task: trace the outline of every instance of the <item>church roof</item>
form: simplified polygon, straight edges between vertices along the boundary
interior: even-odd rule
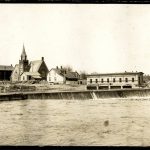
[[[43,61],[41,60],[37,60],[35,61],[31,61],[30,63],[30,67],[31,65],[29,72],[38,72],[41,65]]]

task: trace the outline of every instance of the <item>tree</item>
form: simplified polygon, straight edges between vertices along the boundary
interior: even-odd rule
[[[80,71],[80,79],[87,79],[87,73],[84,71]]]
[[[62,68],[66,71],[68,71],[72,72],[73,70],[71,66],[69,65],[67,65]]]

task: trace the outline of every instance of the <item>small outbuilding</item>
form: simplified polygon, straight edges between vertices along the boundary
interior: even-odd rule
[[[21,76],[21,81],[25,81],[34,80],[41,80],[41,78],[40,73],[36,72],[24,72]]]

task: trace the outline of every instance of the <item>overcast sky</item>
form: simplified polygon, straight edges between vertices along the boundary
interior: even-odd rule
[[[150,5],[129,5],[87,4],[33,4],[0,4],[0,58],[0,65],[8,65],[12,64],[15,65],[19,61],[22,50],[23,44],[24,43],[27,55],[30,61],[39,59],[43,56],[50,70],[52,67],[69,65],[73,67],[73,69],[79,71],[84,69],[87,73],[96,72],[100,73],[130,71],[142,71],[146,74],[150,74]]]

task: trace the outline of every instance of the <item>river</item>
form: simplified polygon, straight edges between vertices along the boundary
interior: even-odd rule
[[[4,101],[0,102],[0,145],[30,145],[30,146],[34,145],[45,146],[49,145],[62,146],[150,146],[150,98],[137,98],[132,99],[110,99],[88,100],[33,100],[11,101]]]

